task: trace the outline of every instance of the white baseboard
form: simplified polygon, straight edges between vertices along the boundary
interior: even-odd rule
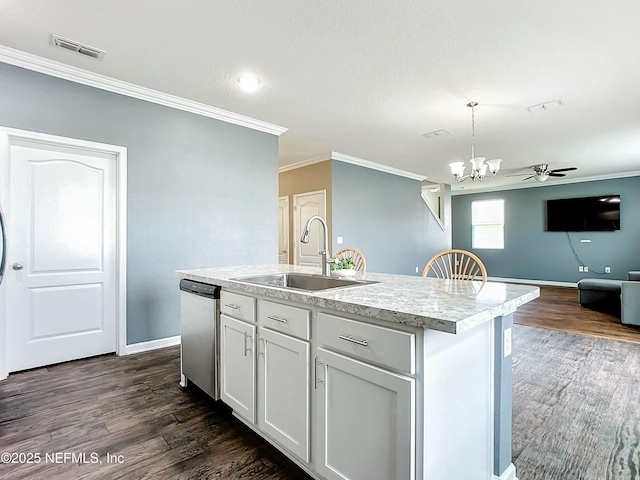
[[[493,281],[508,283],[530,284],[534,285],[553,286],[575,288],[577,288],[577,283],[569,282],[548,281],[544,280],[521,279],[513,278],[492,277],[488,277],[488,280]]]
[[[493,480],[518,480],[516,476],[516,470],[514,465],[510,464],[504,472],[499,476],[493,475]]]
[[[132,344],[126,346],[126,350],[124,354],[127,355],[138,353],[145,352],[176,345],[180,344],[181,338],[182,336],[178,335],[173,337],[168,337],[160,339],[149,341]]]

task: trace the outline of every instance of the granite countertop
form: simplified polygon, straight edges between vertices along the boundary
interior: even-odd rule
[[[319,268],[277,264],[207,268],[191,270],[177,270],[176,274],[181,278],[217,285],[249,293],[321,307],[342,312],[380,319],[385,321],[453,333],[461,333],[498,316],[510,314],[519,306],[540,296],[539,287],[530,285],[472,281],[446,280],[405,275],[371,273],[357,274],[356,279],[374,280],[378,283],[321,291],[295,291],[284,288],[246,283],[232,279],[238,277],[293,272],[319,274]]]

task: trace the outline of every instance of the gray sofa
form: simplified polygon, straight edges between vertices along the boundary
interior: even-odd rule
[[[628,325],[640,325],[640,271],[629,271],[627,281],[592,278],[580,280],[578,283],[580,305],[589,306],[607,304],[615,304],[619,301],[621,319],[621,323]]]

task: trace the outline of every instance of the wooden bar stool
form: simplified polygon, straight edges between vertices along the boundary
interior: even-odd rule
[[[487,271],[481,260],[474,254],[464,250],[456,249],[452,249],[440,253],[433,257],[426,265],[422,273],[422,277],[427,277],[431,271],[433,277],[439,278],[463,280],[475,280],[477,276],[481,276],[484,283],[488,278]]]

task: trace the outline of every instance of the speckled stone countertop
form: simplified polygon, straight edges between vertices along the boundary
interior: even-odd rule
[[[305,291],[246,283],[233,279],[239,277],[292,272],[319,274],[319,268],[288,265],[271,264],[261,265],[208,268],[175,271],[179,277],[216,285],[253,294],[266,296],[392,322],[452,333],[461,333],[498,316],[510,314],[518,307],[540,296],[539,287],[529,285],[488,282],[446,280],[414,276],[372,273],[358,274],[355,278],[381,282],[321,291]]]

